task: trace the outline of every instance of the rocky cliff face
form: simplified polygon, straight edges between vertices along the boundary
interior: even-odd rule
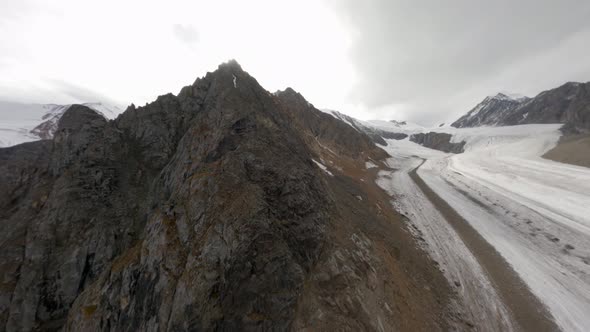
[[[410,137],[410,141],[414,142],[423,146],[433,149],[449,153],[460,153],[464,152],[464,147],[467,142],[451,142],[452,135],[447,133],[430,132],[428,133],[424,133],[412,134]]]
[[[95,112],[83,106],[73,106],[63,115],[53,141],[39,141],[0,150],[2,155],[3,178],[0,185],[6,194],[1,207],[2,246],[0,260],[2,279],[0,314],[1,321],[6,330],[53,330],[63,326],[71,305],[83,289],[118,255],[136,241],[144,223],[140,210],[149,183],[136,175],[143,167],[133,154],[131,144],[125,144],[120,131]]]
[[[576,83],[570,82],[551,90],[545,91],[533,98],[513,98],[500,94],[492,98],[488,97],[472,110],[451,125],[459,128],[483,126],[505,126],[526,124],[564,123],[563,131],[567,133],[585,133],[590,132],[590,83]]]
[[[373,145],[369,137],[311,106],[302,96],[290,89],[275,95],[269,94],[233,60],[181,90],[177,96],[168,93],[142,108],[131,107],[111,122],[85,106],[72,106],[62,115],[53,139],[24,144],[0,150],[0,225],[0,329],[10,331],[53,330],[181,331],[208,330],[298,330],[309,329],[388,330],[401,329],[446,330],[451,322],[461,320],[447,310],[451,294],[443,275],[417,246],[402,224],[401,217],[390,208],[389,197],[375,187],[371,173],[363,167],[368,159],[379,163],[387,154]]]

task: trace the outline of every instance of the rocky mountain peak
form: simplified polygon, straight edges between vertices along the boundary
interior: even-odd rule
[[[292,88],[288,86],[285,90],[281,91],[277,91],[274,95],[288,103],[292,103],[302,107],[307,108],[313,107],[313,105],[306,100],[303,95],[296,91]]]
[[[231,59],[224,63],[222,63],[218,66],[218,70],[224,70],[226,69],[231,71],[235,73],[236,72],[242,72],[243,70],[240,64],[234,59]]]
[[[503,118],[512,112],[521,105],[527,102],[529,98],[522,96],[514,96],[503,93],[499,93],[495,95],[486,97],[486,98],[458,120],[451,124],[451,126],[461,128],[466,127],[489,126],[496,125],[501,122]]]
[[[572,87],[576,88],[584,85],[584,83],[572,81],[568,82],[567,82],[562,86]]]
[[[235,92],[242,94],[251,94],[255,91],[265,91],[252,76],[242,69],[236,60],[231,60],[218,66],[217,70],[213,72],[209,72],[203,77],[197,78],[192,85],[183,87],[178,95],[179,99],[195,99],[202,100],[206,97],[208,93],[215,91],[216,94],[224,90],[224,95],[232,94]]]
[[[66,130],[82,130],[84,125],[90,125],[93,123],[106,123],[106,120],[103,115],[100,114],[96,111],[84,105],[74,104],[67,109],[63,114],[60,119],[58,123],[57,130],[58,132]]]
[[[114,121],[108,121],[87,107],[74,105],[62,115],[53,140],[35,142],[0,150],[0,188],[10,196],[0,202],[0,281],[0,330],[287,330],[315,326],[342,329],[397,329],[408,324],[424,330],[446,325],[437,316],[446,300],[444,281],[440,290],[423,290],[424,279],[445,280],[434,268],[422,273],[415,265],[433,266],[401,228],[398,215],[390,207],[388,195],[380,194],[364,165],[368,160],[379,164],[387,155],[362,132],[316,109],[292,88],[273,96],[235,62],[230,61],[181,90],[178,95],[165,94],[143,107],[131,106]],[[421,299],[404,299],[385,285],[392,284],[393,277]],[[398,260],[398,244],[411,259]],[[419,312],[420,321],[396,312]],[[390,303],[396,310],[386,310],[382,303]],[[380,202],[361,199],[370,195]]]
[[[522,102],[531,98],[528,97],[520,94],[508,93],[504,92],[500,92],[495,95],[487,97],[486,100],[491,101],[489,100],[509,101]]]

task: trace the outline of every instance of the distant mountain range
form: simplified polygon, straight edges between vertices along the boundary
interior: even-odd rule
[[[485,126],[507,126],[525,124],[565,123],[563,131],[569,133],[590,132],[590,82],[584,83],[569,82],[557,88],[545,91],[532,98],[521,96],[512,96],[501,93],[486,98],[466,114],[450,125],[457,128]]]
[[[508,93],[500,93],[487,97],[467,113],[450,125],[456,128],[491,127],[509,126],[528,124],[565,124],[560,130],[566,135],[578,134],[590,132],[590,83],[581,83],[569,82],[557,88],[543,92],[533,98],[521,95]],[[409,137],[409,140],[426,147],[446,152],[459,153],[463,152],[464,142],[451,142],[451,136],[441,124],[438,128],[427,128],[404,121],[391,120],[387,121],[380,120],[362,121],[333,110],[322,110],[368,136],[377,144],[387,146],[386,139],[393,139],[400,140]]]

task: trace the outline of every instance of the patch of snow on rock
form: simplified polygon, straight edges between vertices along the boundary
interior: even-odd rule
[[[366,166],[367,169],[379,167],[376,164],[371,161],[367,161],[365,166]]]
[[[326,166],[319,162],[314,159],[312,159],[313,162],[325,172],[329,175],[332,176],[334,176],[327,168]]]

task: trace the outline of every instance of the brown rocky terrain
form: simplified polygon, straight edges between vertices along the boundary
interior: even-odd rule
[[[590,167],[590,135],[586,134],[579,134],[577,135],[565,136],[561,137],[556,147],[546,153],[543,157],[555,161],[586,167]]]
[[[83,106],[71,106],[60,119],[54,138],[0,150],[0,227],[0,329],[9,331],[100,330],[132,331],[269,330],[419,330],[430,331],[467,328],[448,306],[453,294],[443,276],[406,230],[402,217],[391,208],[390,198],[374,184],[377,169],[365,170],[366,160],[379,164],[388,154],[374,145],[368,136],[316,109],[291,88],[274,95],[267,92],[233,60],[181,90],[177,96],[168,94],[143,107],[131,106],[113,122]]]

